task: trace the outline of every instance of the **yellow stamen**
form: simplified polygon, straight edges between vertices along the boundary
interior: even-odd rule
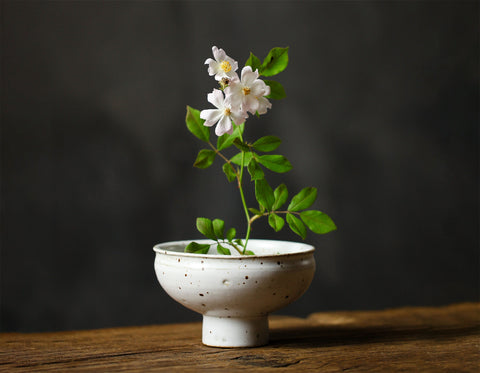
[[[229,108],[225,108],[224,113],[226,116],[230,116],[231,114],[231,110]]]
[[[220,64],[220,68],[225,72],[227,73],[231,71],[232,68],[230,63],[227,61],[222,61]]]
[[[245,87],[241,90],[243,90],[243,93],[246,97],[246,95],[250,94],[250,89],[247,87]]]

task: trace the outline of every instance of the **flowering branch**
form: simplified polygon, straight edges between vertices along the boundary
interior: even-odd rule
[[[283,71],[288,66],[288,48],[273,48],[262,62],[251,52],[239,78],[236,72],[239,63],[225,54],[224,50],[212,47],[213,57],[206,60],[209,75],[214,77],[219,84],[219,89],[215,89],[207,95],[207,100],[216,108],[199,111],[187,106],[186,125],[191,133],[208,144],[210,148],[200,150],[193,166],[203,169],[210,167],[218,155],[224,162],[222,169],[230,183],[236,179],[247,224],[245,240],[236,239],[236,228],[230,228],[225,233],[225,223],[219,219],[197,218],[196,224],[198,231],[208,238],[216,242],[217,252],[224,255],[231,255],[230,250],[225,246],[230,246],[243,255],[254,255],[247,248],[253,222],[262,217],[268,217],[268,223],[277,232],[282,229],[286,221],[292,231],[305,239],[307,227],[315,233],[324,234],[337,228],[329,216],[318,210],[307,210],[315,201],[317,194],[317,188],[306,187],[293,197],[286,210],[279,210],[288,200],[288,189],[283,183],[273,190],[265,178],[265,169],[278,173],[284,173],[292,170],[292,165],[284,156],[276,154],[258,154],[272,152],[280,146],[281,140],[274,136],[264,136],[252,143],[245,142],[243,136],[245,128],[245,122],[250,114],[259,116],[265,114],[272,106],[269,99],[281,99],[286,96],[283,86],[275,81],[259,79],[262,75],[268,77],[273,76]],[[244,172],[245,167],[254,183],[255,197],[258,203],[258,208],[248,208],[243,190]],[[212,245],[193,242],[186,247],[185,251],[195,253],[207,253]],[[221,152],[230,148],[237,148],[240,152],[229,158]],[[217,137],[216,147],[210,140],[210,127],[214,126]],[[278,215],[285,214],[285,219]]]

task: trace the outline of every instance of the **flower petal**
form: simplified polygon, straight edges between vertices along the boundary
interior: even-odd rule
[[[242,69],[241,76],[241,80],[243,85],[249,87],[258,77],[258,69],[254,72],[253,72],[251,67],[250,66],[246,66]]]
[[[217,123],[218,121],[221,117],[223,113],[223,111],[218,109],[205,109],[207,110],[202,110],[200,113],[200,118],[205,120],[204,125],[210,127]]]
[[[242,87],[240,84],[233,84],[226,88],[225,91],[226,97],[224,103],[225,106],[229,106],[229,105],[233,107],[233,110],[235,110],[241,106],[243,98]]]
[[[257,79],[250,85],[250,94],[257,97],[266,95],[265,94],[267,85],[265,84],[263,80]]]
[[[253,114],[255,114],[256,113],[258,109],[260,104],[258,100],[255,96],[249,95],[245,97],[244,102],[244,110],[245,110]]]
[[[246,119],[247,119],[248,115],[245,111],[241,110],[236,110],[231,112],[231,117],[235,124],[238,125],[242,124]]]
[[[216,61],[212,59],[208,59],[206,62],[206,64],[208,60],[208,66],[209,64],[208,70],[207,70],[210,76],[217,74],[217,73],[219,69],[219,65]]]
[[[217,125],[215,129],[215,132],[217,136],[221,136],[224,134],[229,132],[232,128],[233,127],[230,119],[228,116],[223,115]]]
[[[232,126],[229,131],[226,132],[226,133],[231,135],[231,133],[232,135],[234,131],[234,127]]]
[[[271,91],[271,87],[269,85],[265,84],[265,91],[263,95],[266,96],[270,95]]]
[[[220,49],[215,46],[213,46],[212,49],[213,54],[216,61],[218,62],[222,62],[226,58],[226,54],[224,50],[220,48]]]
[[[224,96],[222,91],[217,89],[213,89],[213,91],[207,95],[207,98],[208,102],[212,103],[213,105],[219,109],[223,109],[224,105]]]
[[[257,110],[259,114],[264,114],[268,111],[266,110],[269,109],[273,106],[272,105],[265,97],[258,97],[259,105],[258,109]]]
[[[238,68],[238,62],[227,56],[226,57],[226,61],[228,61],[229,62],[231,66],[231,70],[229,74],[229,75],[233,75],[233,74]],[[236,76],[236,73],[235,74]]]

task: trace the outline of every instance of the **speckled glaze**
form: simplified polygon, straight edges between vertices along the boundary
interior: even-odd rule
[[[155,270],[158,280],[165,291],[174,299],[186,307],[203,315],[202,342],[206,345],[220,347],[249,347],[263,345],[268,342],[268,314],[285,306],[299,298],[307,289],[312,281],[315,269],[314,246],[301,243],[271,240],[250,240],[247,247],[257,255],[251,256],[234,255],[230,256],[218,255],[213,244],[208,254],[196,254],[184,253],[184,248],[192,241],[178,241],[159,244],[154,247],[155,255]],[[199,243],[213,243],[207,240],[194,240]]]

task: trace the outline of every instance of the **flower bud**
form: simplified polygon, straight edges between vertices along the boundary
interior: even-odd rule
[[[226,77],[223,77],[219,82],[221,89],[223,90],[227,87],[228,87],[231,81],[231,79]]]

